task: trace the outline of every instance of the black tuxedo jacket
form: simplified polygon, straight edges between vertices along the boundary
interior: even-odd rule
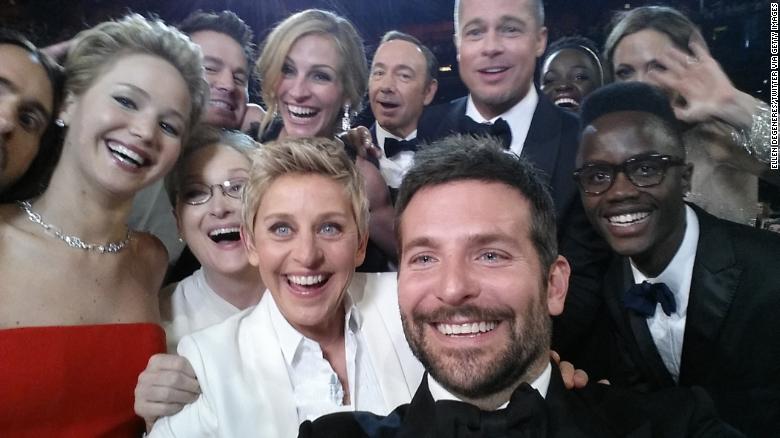
[[[681,358],[679,386],[700,386],[709,391],[722,418],[752,437],[776,436],[780,431],[780,236],[717,218],[692,205],[699,220],[700,233],[693,271]],[[595,370],[592,377],[607,375],[614,385],[627,385],[646,390],[673,387],[675,383],[665,367],[649,333],[645,319],[622,306],[622,294],[634,281],[627,257],[615,257],[606,274],[604,291],[605,315],[610,323],[606,328],[612,333],[594,333],[594,337],[603,339],[612,335],[617,351],[604,353],[610,357],[607,370]]]
[[[610,252],[609,247],[595,231],[585,215],[578,189],[572,177],[578,146],[579,119],[575,115],[556,106],[538,89],[539,98],[521,154],[545,174],[556,209],[559,253],[565,256],[572,267],[569,290],[578,292],[572,294],[572,300],[583,300],[577,307],[588,306],[599,293]],[[460,119],[465,116],[467,96],[444,104],[426,108],[418,125],[418,140],[429,142],[457,132]],[[555,319],[553,346],[556,350],[573,348],[579,341],[579,332],[581,327],[589,328],[597,322],[592,316],[593,312],[579,312],[570,316],[564,309],[564,317]]]
[[[654,394],[644,394],[593,383],[581,390],[565,390],[557,366],[553,366],[553,372],[545,401],[547,409],[547,434],[524,435],[568,438],[587,437],[607,438],[612,437],[661,437],[668,438],[698,436],[703,437],[736,437],[743,436],[717,418],[711,402],[705,392],[698,388],[690,389],[673,388]],[[365,412],[344,412],[323,416],[313,422],[304,422],[300,428],[299,438],[356,438],[360,437],[389,438],[456,438],[437,433],[437,419],[434,402],[424,377],[410,404],[400,406],[385,417]]]

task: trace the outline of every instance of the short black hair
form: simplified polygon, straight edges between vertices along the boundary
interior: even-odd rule
[[[41,139],[38,152],[24,175],[0,195],[0,202],[8,202],[27,199],[38,196],[45,190],[54,168],[59,159],[62,146],[62,133],[53,122],[59,112],[62,101],[65,76],[62,67],[50,57],[39,49],[28,39],[24,35],[9,29],[0,29],[0,44],[14,45],[25,50],[37,59],[44,70],[50,82],[53,96],[51,115]]]
[[[390,30],[384,34],[380,42],[380,45],[393,40],[403,40],[415,45],[421,50],[426,62],[426,66],[428,75],[427,82],[429,85],[431,81],[438,79],[438,74],[439,64],[437,59],[431,50],[426,46],[417,38],[409,34],[395,30]]]
[[[549,269],[558,255],[556,235],[556,219],[554,205],[544,175],[526,159],[505,150],[496,138],[468,135],[454,135],[442,139],[428,145],[422,145],[415,155],[414,164],[405,175],[399,190],[395,213],[395,224],[396,236],[400,249],[401,235],[400,219],[404,211],[415,194],[425,187],[436,186],[455,181],[474,180],[485,182],[503,183],[517,190],[528,200],[531,207],[530,237],[535,247],[542,266]]]
[[[589,38],[578,35],[573,35],[560,38],[548,45],[546,50],[541,59],[541,64],[544,65],[545,61],[552,55],[557,52],[564,49],[571,49],[578,50],[586,54],[589,58],[593,60],[601,75],[602,85],[605,81],[603,65],[600,53],[597,44]]]
[[[254,42],[254,34],[250,27],[237,15],[234,12],[226,10],[219,12],[206,12],[198,10],[192,13],[179,24],[178,29],[182,32],[190,36],[199,31],[212,31],[224,34],[235,40],[241,47],[247,62],[248,72],[251,72],[256,59],[256,46]]]
[[[587,96],[582,105],[580,115],[580,133],[597,119],[607,114],[626,111],[641,112],[655,116],[674,138],[680,148],[684,152],[682,140],[682,129],[681,122],[676,118],[668,97],[658,88],[649,84],[636,81],[615,83],[599,88]]]

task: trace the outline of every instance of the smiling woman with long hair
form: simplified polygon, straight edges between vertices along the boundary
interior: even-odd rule
[[[201,54],[184,35],[161,22],[133,15],[116,22],[105,22],[78,35],[65,64],[67,97],[56,124],[66,127],[62,155],[54,170],[49,187],[39,197],[0,206],[0,357],[0,385],[4,392],[0,402],[0,430],[12,436],[136,436],[143,425],[133,412],[132,386],[151,354],[164,350],[164,335],[160,327],[157,295],[168,259],[161,243],[149,234],[134,232],[125,225],[135,193],[168,173],[201,111],[208,90],[202,78]]]

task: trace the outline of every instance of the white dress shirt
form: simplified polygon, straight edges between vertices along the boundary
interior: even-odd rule
[[[504,113],[489,120],[479,113],[470,94],[468,98],[466,108],[466,115],[478,123],[485,123],[492,124],[499,118],[504,119],[510,127],[512,138],[510,150],[520,156],[524,145],[539,98],[535,87],[532,83],[527,94],[516,104]]]
[[[417,136],[417,131],[416,129],[405,138],[398,137],[390,133],[380,126],[378,122],[375,125],[377,142],[377,146],[383,151],[382,155],[379,159],[380,171],[388,186],[395,188],[399,188],[404,175],[412,165],[414,161],[414,152],[410,151],[402,151],[392,157],[387,157],[384,147],[385,138],[392,138],[398,140],[414,140]]]
[[[699,236],[699,223],[695,213],[691,207],[686,205],[686,227],[684,237],[680,246],[668,265],[657,277],[653,278],[646,277],[631,261],[631,267],[635,283],[641,283],[646,280],[650,283],[664,282],[673,293],[676,304],[676,311],[667,317],[658,303],[654,316],[647,318],[648,328],[658,351],[667,369],[675,381],[679,380],[680,365],[693,269]]]
[[[161,293],[161,297],[166,297],[171,287],[176,287],[168,299],[170,303],[170,315],[164,315],[162,324],[166,332],[168,351],[175,354],[177,344],[182,337],[219,323],[238,313],[239,309],[221,297],[208,285],[202,267],[188,277],[175,284],[166,287]],[[161,307],[166,308],[165,303]]]
[[[329,413],[355,410],[353,406],[360,406],[360,410],[380,412],[384,409],[384,401],[371,363],[366,354],[365,341],[361,333],[362,319],[359,310],[352,303],[350,296],[345,295],[345,348],[348,379],[350,404],[343,405],[344,391],[336,373],[325,358],[319,344],[298,332],[284,317],[273,300],[270,307],[271,322],[278,336],[281,349],[288,371],[298,412],[299,422],[315,419]]]
[[[429,374],[427,376],[427,381],[431,395],[434,401],[444,400],[461,401],[461,399],[454,395],[446,389]],[[531,387],[539,392],[544,399],[546,396],[551,377],[551,364],[548,363],[546,368],[544,370],[534,381],[530,383]],[[497,408],[497,410],[506,408],[509,402],[508,401]]]

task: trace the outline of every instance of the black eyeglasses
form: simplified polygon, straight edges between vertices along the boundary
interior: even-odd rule
[[[573,172],[573,177],[584,192],[589,195],[598,195],[610,190],[619,172],[623,172],[632,184],[638,187],[651,187],[661,183],[668,168],[674,166],[681,166],[686,163],[683,159],[669,155],[655,154],[647,154],[631,157],[619,165],[614,165],[602,163],[595,163],[587,164]]]
[[[181,198],[183,202],[192,205],[199,205],[207,202],[213,197],[213,187],[219,187],[225,196],[235,199],[241,199],[247,180],[242,178],[228,180],[217,184],[209,185],[201,183],[188,183],[184,185],[181,191]]]

